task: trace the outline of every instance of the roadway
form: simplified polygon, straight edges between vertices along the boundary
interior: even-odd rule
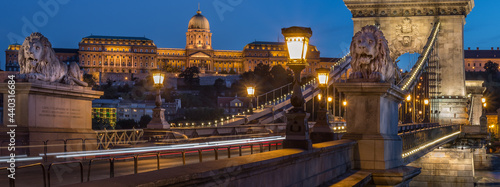
[[[69,163],[71,164],[56,165],[52,167],[50,176],[51,180],[51,186],[61,186],[68,185],[80,182],[80,167],[78,163]],[[38,165],[37,167],[24,168],[16,170],[16,186],[28,186],[30,187],[43,186],[43,177],[41,169]],[[133,155],[125,155],[115,156],[114,173],[114,177],[134,174],[134,162]],[[110,164],[108,160],[101,160],[92,162],[90,180],[96,180],[109,178],[110,174]],[[175,152],[170,152],[162,153],[160,159],[160,169],[170,168],[183,165],[182,152]],[[140,156],[138,160],[137,169],[138,173],[153,171],[157,169],[157,159],[156,155],[148,155]],[[185,161],[186,165],[192,164],[200,162],[199,152],[195,150],[185,152]],[[212,148],[206,148],[202,153],[202,162],[215,160],[215,150]],[[83,167],[83,179],[85,183],[88,179],[89,160],[82,161]],[[6,170],[1,170],[0,175],[5,176],[0,178],[0,186],[8,186],[9,182]],[[228,153],[227,148],[218,148],[217,154],[219,160],[228,158]],[[230,157],[239,157],[239,147],[232,147],[230,153]],[[252,151],[251,146],[242,146],[242,155],[250,155]],[[259,153],[262,149],[257,145],[253,145],[253,153]],[[269,143],[264,143],[262,147],[263,152],[269,151]],[[271,143],[271,150],[276,150],[276,142]],[[282,149],[280,141],[277,149]],[[45,164],[46,170],[50,163]]]

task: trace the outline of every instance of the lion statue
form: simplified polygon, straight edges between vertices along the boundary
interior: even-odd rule
[[[397,65],[392,60],[389,53],[388,43],[383,34],[375,25],[370,25],[364,27],[354,35],[350,46],[351,56],[351,64],[352,72],[349,77],[350,81],[367,82],[393,82],[400,77]]]
[[[70,65],[60,62],[47,38],[40,33],[36,32],[27,37],[23,43],[19,51],[18,59],[20,67],[20,74],[24,76],[27,79],[32,79],[50,82],[56,82],[72,85],[89,86],[86,82],[82,81],[83,73],[75,62],[70,63]]]

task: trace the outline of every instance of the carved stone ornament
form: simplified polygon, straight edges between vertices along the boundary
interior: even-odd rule
[[[392,59],[395,59],[404,53],[408,52],[411,53],[420,53],[419,49],[423,48],[424,43],[420,34],[418,25],[412,23],[412,20],[409,18],[404,18],[401,24],[396,25],[395,30],[395,35],[394,39],[390,42],[391,56]]]
[[[40,33],[35,32],[25,39],[18,53],[18,59],[20,67],[20,73],[25,79],[32,80],[36,80],[48,82],[54,82],[72,85],[89,86],[86,82],[82,81],[83,73],[75,62],[73,62],[68,65],[59,61],[48,39]]]
[[[388,43],[383,34],[375,25],[370,25],[364,27],[353,36],[350,48],[352,58],[351,63],[352,73],[350,74],[349,81],[360,82],[393,82],[400,75],[396,64],[391,60],[390,53],[387,42]]]

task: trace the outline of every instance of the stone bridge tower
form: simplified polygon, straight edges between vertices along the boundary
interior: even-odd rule
[[[351,12],[353,17],[354,32],[359,31],[364,25],[378,25],[383,32],[388,41],[392,59],[395,60],[401,55],[407,53],[421,53],[426,43],[435,22],[440,21],[441,25],[437,40],[434,46],[434,61],[429,63],[428,67],[430,83],[431,114],[439,118],[439,122],[444,124],[455,123],[463,124],[467,123],[465,79],[464,63],[463,30],[465,22],[465,18],[474,6],[474,0],[427,0],[423,1],[419,0],[344,0],[347,7]]]

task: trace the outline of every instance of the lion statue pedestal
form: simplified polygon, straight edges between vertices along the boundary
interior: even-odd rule
[[[386,185],[403,186],[407,185],[412,178],[420,173],[420,168],[408,167],[403,165],[402,150],[402,141],[398,134],[398,106],[406,94],[398,87],[394,83],[398,75],[397,67],[390,57],[387,43],[381,31],[375,26],[366,26],[353,37],[351,45],[351,61],[352,73],[346,83],[336,83],[335,86],[339,91],[345,93],[348,105],[346,111],[347,133],[342,136],[342,139],[349,139],[357,141],[353,157],[355,169],[368,170],[373,174],[373,180],[375,185]]]
[[[48,39],[39,33],[32,33],[24,42],[19,53],[19,60],[22,74],[16,75],[15,92],[15,123],[10,123],[7,111],[3,113],[3,123],[4,127],[11,124],[17,125],[16,130],[16,141],[23,142],[37,142],[49,140],[50,144],[62,144],[61,140],[79,138],[96,139],[95,133],[92,129],[92,100],[100,97],[104,92],[92,90],[81,78],[83,73],[75,62],[69,65],[59,61],[55,56],[55,54]],[[67,147],[68,152],[72,150],[77,151],[81,150],[81,142],[70,142],[77,145]],[[39,148],[30,148],[29,153],[32,155],[38,155],[38,153],[43,153],[43,146]],[[0,93],[3,93],[3,98],[6,102],[8,98],[8,89],[0,89]],[[61,146],[49,151],[54,152],[64,151]],[[7,88],[7,83],[0,83],[0,88]],[[4,108],[7,109],[7,102],[4,103]],[[88,144],[87,148],[94,147]]]

